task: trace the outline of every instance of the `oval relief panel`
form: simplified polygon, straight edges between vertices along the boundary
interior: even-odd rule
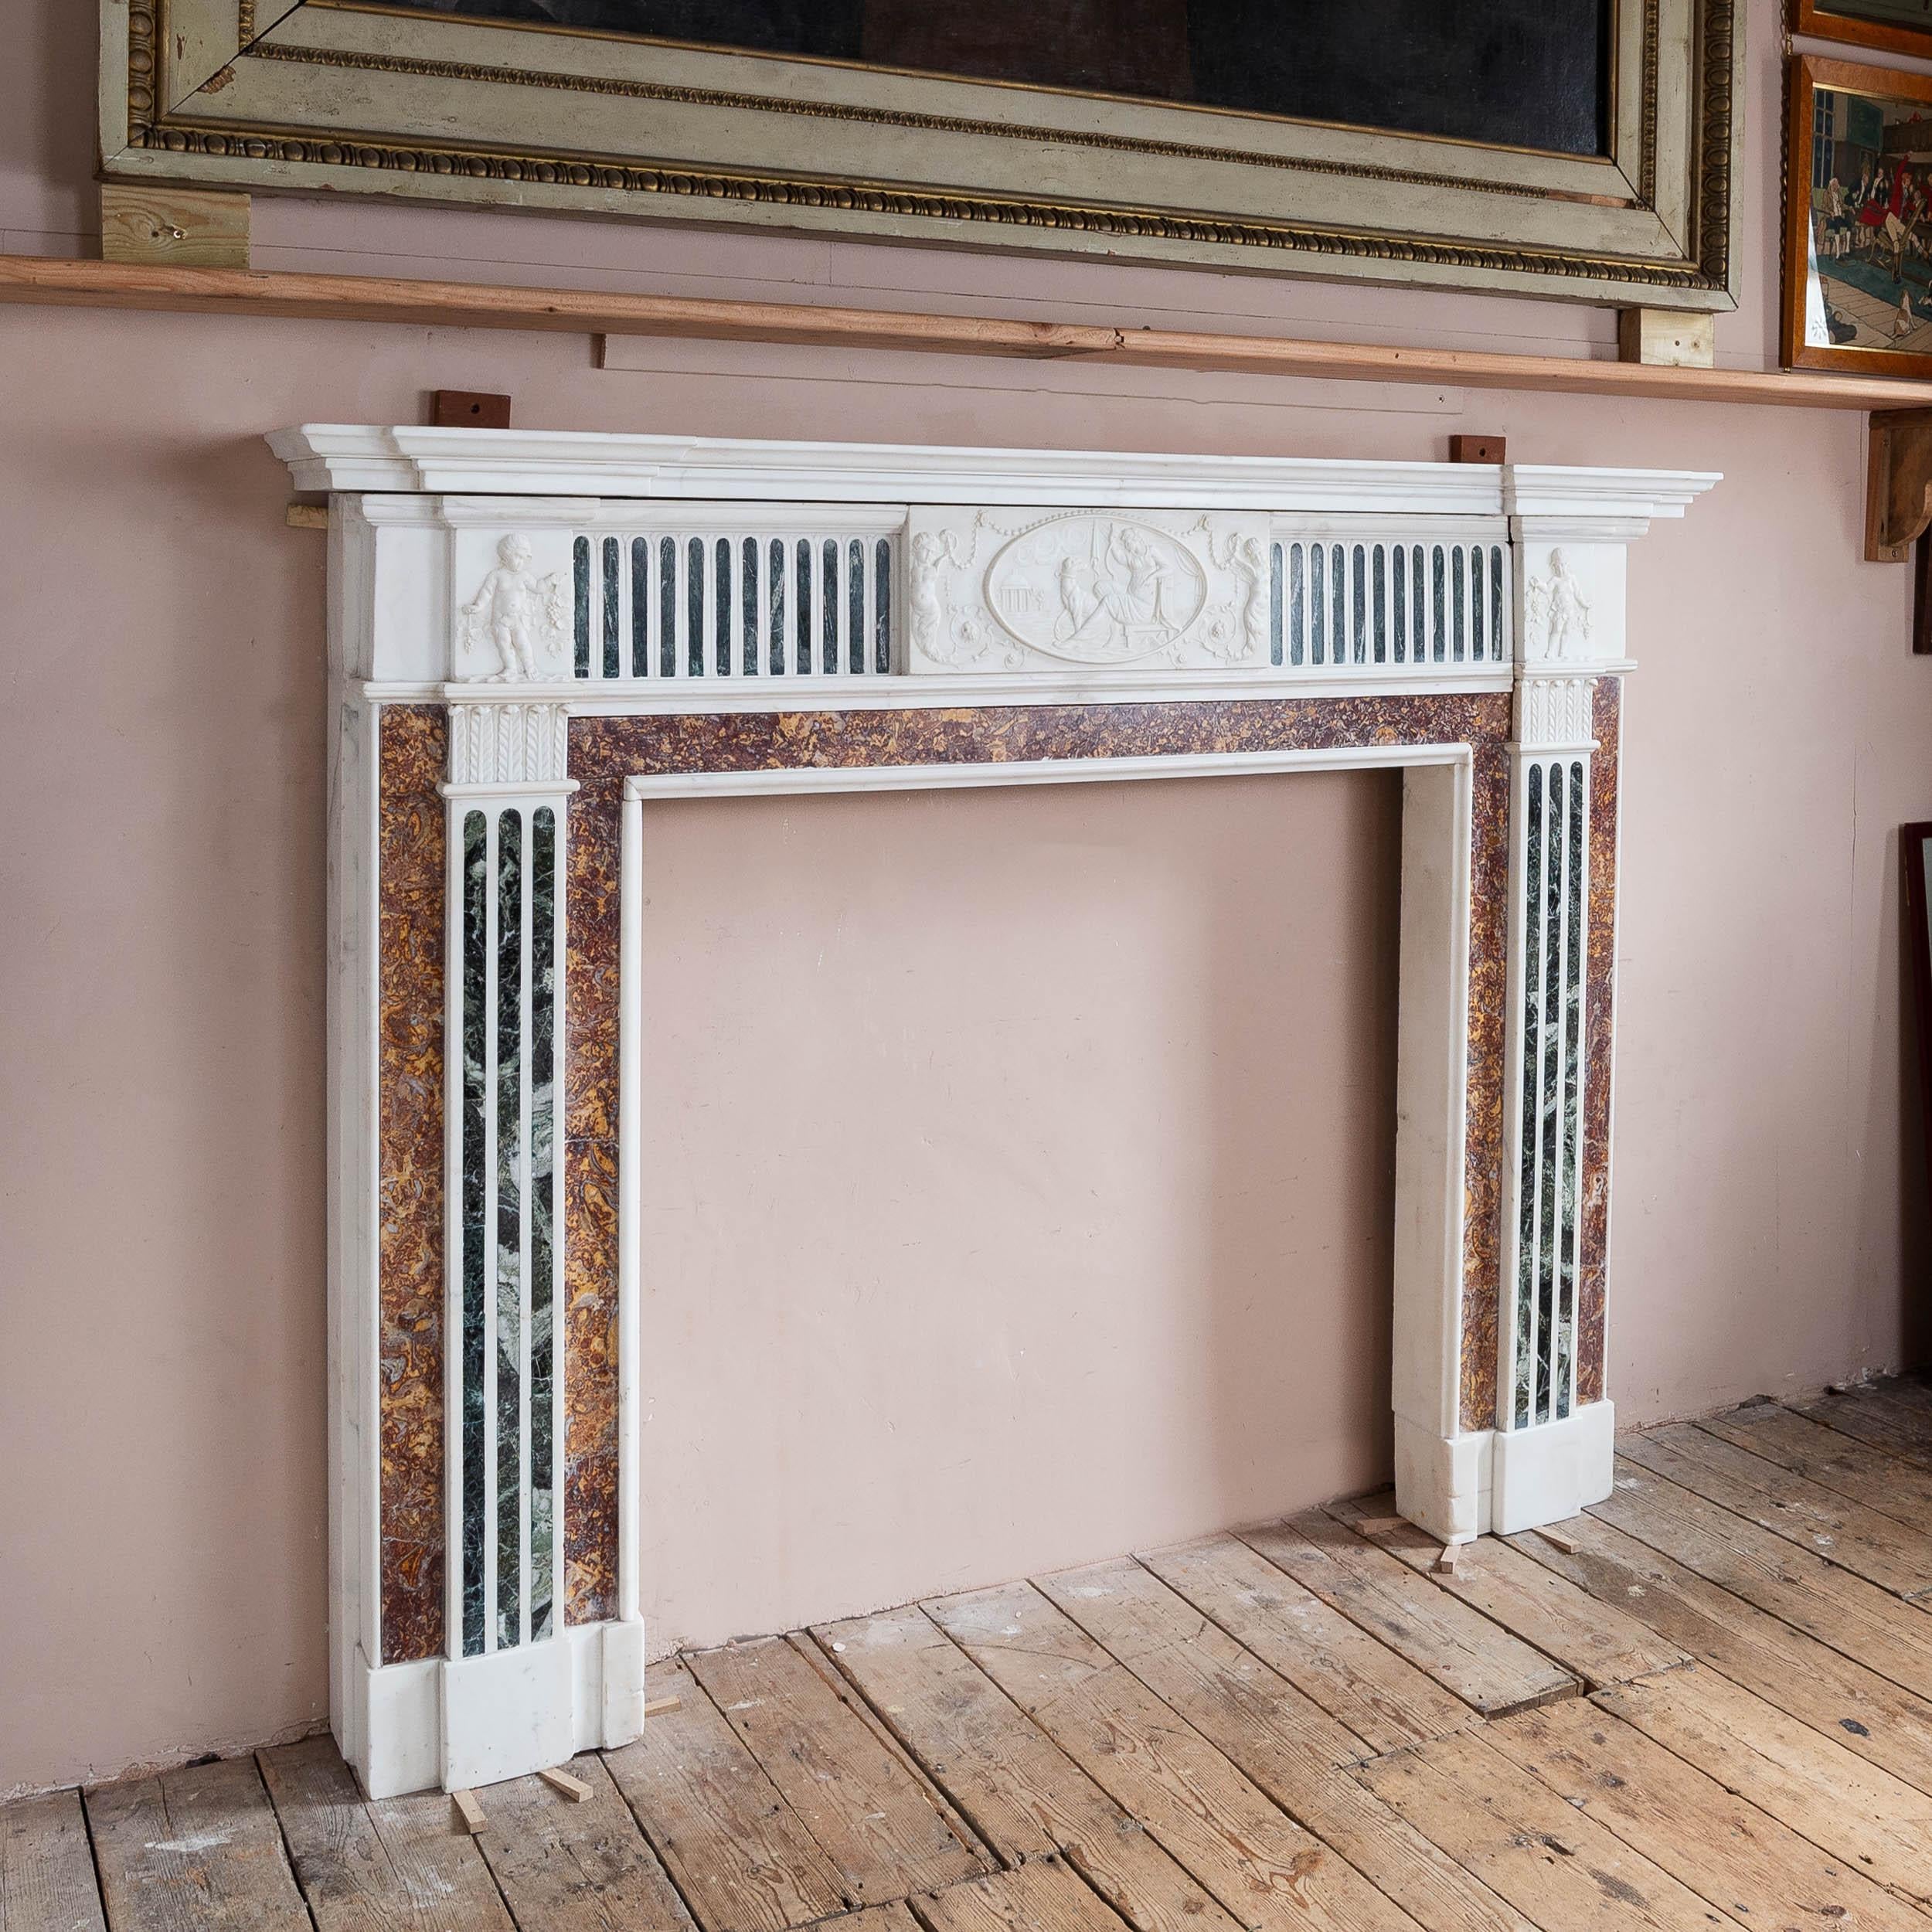
[[[1182,543],[1148,523],[1083,513],[1025,530],[1004,546],[987,567],[983,591],[986,607],[1013,639],[1035,651],[1078,663],[1098,665],[1124,664],[1172,647],[1199,617],[1208,599],[1208,582],[1202,565]]]

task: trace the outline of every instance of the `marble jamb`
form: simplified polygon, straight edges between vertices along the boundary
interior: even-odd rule
[[[1291,701],[578,718],[570,725],[570,771],[582,787],[572,801],[567,861],[565,1220],[566,1409],[565,1539],[568,1620],[586,1621],[613,1614],[616,1574],[617,1083],[618,1056],[619,849],[623,781],[631,774],[913,764],[974,763],[1463,742],[1475,750],[1462,1416],[1465,1429],[1491,1426],[1495,1411],[1506,930],[1509,696],[1507,692]]]
[[[447,726],[441,707],[392,705],[380,713],[379,1049],[380,1574],[379,1624],[383,1663],[440,1655],[444,1645],[445,1580],[444,1345],[445,808],[439,789],[447,765]]]
[[[485,1358],[488,1344],[490,1254],[486,1235],[488,1094],[490,1043],[487,1037],[490,971],[486,939],[491,870],[487,812],[471,804],[462,811],[461,1007],[462,1078],[460,1218],[461,1497],[461,1648],[463,1655],[479,1655],[485,1646],[485,1514],[488,1475],[486,1463]]]
[[[552,1634],[554,1580],[552,1406],[555,1389],[556,1299],[553,1238],[556,1205],[554,1019],[556,811],[543,806],[532,817],[532,1038],[530,1048],[531,1391],[530,1625],[532,1638],[539,1641]]]
[[[1612,676],[1598,680],[1593,697],[1593,730],[1597,746],[1590,764],[1583,1101],[1577,1327],[1577,1400],[1580,1406],[1603,1399],[1609,1203],[1621,736],[1621,679]]]
[[[583,787],[573,801],[568,842],[563,1183],[565,1406],[564,1587],[569,1621],[595,1621],[615,1609],[618,852],[623,779],[634,773],[1004,760],[1462,742],[1474,748],[1471,978],[1462,1420],[1466,1429],[1494,1421],[1500,1213],[1509,700],[1505,692],[1378,699],[573,719],[570,768]],[[444,722],[434,707],[393,707],[398,745],[384,766],[384,1389],[385,1661],[440,1654],[443,1646],[441,1338],[441,985]],[[414,1042],[413,1112],[389,1104],[403,1073],[393,1040]],[[424,1525],[405,1569],[400,1543],[393,1590],[388,1576],[391,1522]],[[1592,971],[1602,866],[1593,819]],[[406,962],[419,975],[407,999],[400,969]],[[1583,1372],[1589,1375],[1590,1325],[1586,1318]],[[389,1177],[406,1172],[412,1186],[399,1192]],[[413,1355],[389,1345],[406,1335]]]

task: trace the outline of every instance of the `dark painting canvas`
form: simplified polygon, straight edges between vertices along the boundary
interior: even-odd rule
[[[552,24],[678,41],[736,52],[797,56],[960,78],[1089,92],[1590,156],[1609,151],[1611,0],[965,0],[944,7],[926,0],[402,0],[414,10]]]

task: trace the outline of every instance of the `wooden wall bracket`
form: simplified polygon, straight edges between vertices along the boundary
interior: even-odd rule
[[[1912,544],[1932,523],[1932,409],[1873,411],[1870,416],[1865,556],[1867,561],[1902,563],[1907,560]]]
[[[1869,417],[1865,555],[1867,561],[1903,563],[1912,557],[1915,546],[1913,653],[1932,656],[1932,409],[1874,411]]]
[[[223,190],[181,189],[131,182],[106,182],[99,189],[102,256],[109,263],[247,270],[250,264],[250,196]]]

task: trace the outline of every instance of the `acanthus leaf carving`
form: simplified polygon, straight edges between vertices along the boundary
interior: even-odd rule
[[[567,779],[567,706],[560,703],[464,702],[451,706],[448,782],[456,787],[509,785],[559,786]]]
[[[1572,747],[1590,744],[1594,740],[1594,700],[1596,679],[1588,675],[1555,675],[1525,672],[1519,680],[1516,713],[1516,736],[1526,750],[1550,747]]]

